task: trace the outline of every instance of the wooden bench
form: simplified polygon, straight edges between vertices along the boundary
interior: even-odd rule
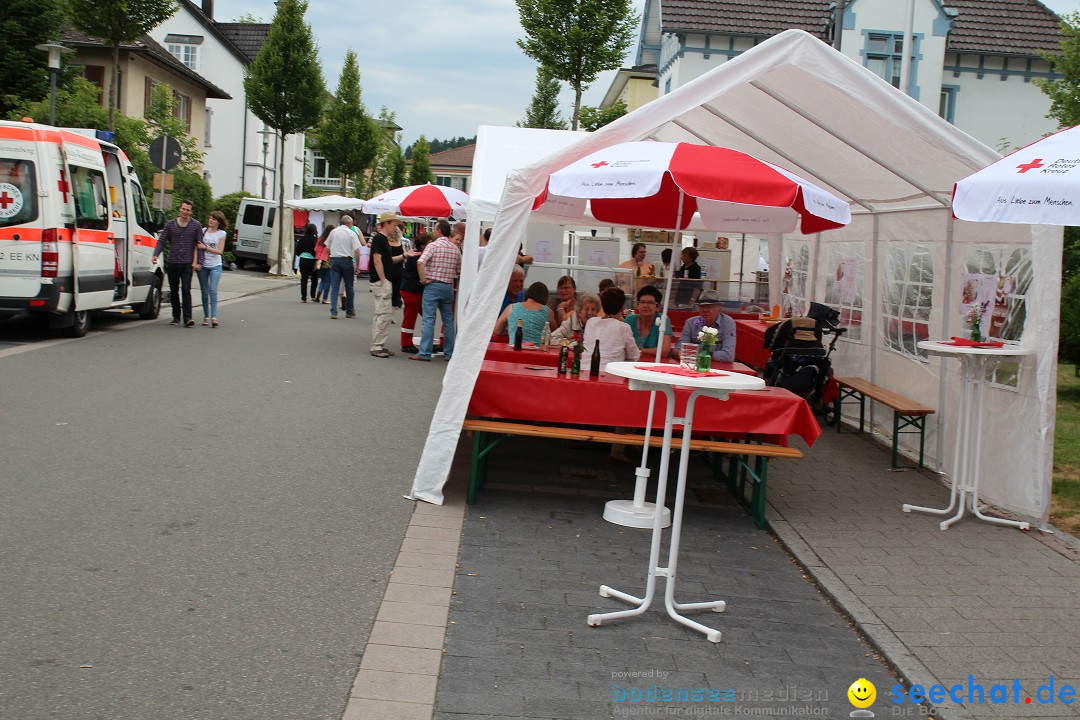
[[[773,458],[800,459],[804,454],[797,449],[777,445],[692,439],[689,448],[710,453],[710,465],[717,481],[724,481],[752,516],[758,528],[764,528],[768,459]],[[645,436],[566,426],[542,426],[498,420],[478,419],[465,419],[462,429],[474,432],[470,477],[467,500],[471,505],[486,481],[487,455],[502,439],[512,435],[584,442],[609,443],[640,446]],[[650,446],[662,447],[663,435],[650,435]],[[671,447],[674,451],[682,448],[682,437],[672,437]],[[751,486],[750,498],[746,499],[746,484]],[[724,471],[724,459],[716,456],[727,456],[727,472]]]
[[[865,423],[865,403],[866,397],[887,406],[893,410],[892,469],[898,469],[898,445],[901,432],[913,433],[917,431],[920,436],[920,446],[918,467],[924,467],[925,416],[935,413],[935,409],[921,404],[906,397],[858,377],[837,378],[839,392],[834,402],[837,418],[837,428],[840,433],[842,426],[841,408],[844,400],[850,398],[857,398],[860,404],[859,421],[859,432],[863,432]]]

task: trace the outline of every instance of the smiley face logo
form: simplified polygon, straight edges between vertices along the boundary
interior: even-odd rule
[[[863,709],[872,705],[876,698],[876,689],[874,685],[864,678],[860,678],[848,688],[847,693],[849,700],[854,707]]]

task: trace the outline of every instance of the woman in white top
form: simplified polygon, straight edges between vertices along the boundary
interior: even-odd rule
[[[209,216],[207,228],[197,246],[198,253],[201,257],[198,275],[202,298],[204,317],[202,325],[218,327],[217,306],[218,286],[223,268],[222,261],[226,238],[227,220],[222,212],[215,210]]]
[[[632,330],[620,316],[625,304],[625,293],[618,287],[607,288],[600,296],[601,305],[606,317],[594,317],[587,321],[584,333],[584,349],[588,356],[582,360],[583,364],[587,361],[591,363],[592,354],[598,340],[602,372],[609,362],[639,360],[640,352],[635,341]]]

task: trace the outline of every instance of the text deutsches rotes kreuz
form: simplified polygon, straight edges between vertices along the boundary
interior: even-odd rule
[[[1062,174],[1067,173],[1080,165],[1080,158],[1072,159],[1061,158],[1039,169],[1038,172],[1044,174]]]

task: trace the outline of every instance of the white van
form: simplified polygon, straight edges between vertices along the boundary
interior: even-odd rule
[[[242,198],[235,223],[235,243],[234,254],[237,259],[237,264],[242,266],[246,261],[267,264],[273,226],[277,209],[277,201],[256,198]]]
[[[156,229],[133,166],[124,152],[115,145],[99,138],[101,131],[60,129],[33,123],[0,121],[0,317],[30,314],[47,315],[50,327],[64,329],[70,337],[86,335],[92,311],[130,306],[144,319],[155,319],[160,312],[163,271],[152,263]]]

